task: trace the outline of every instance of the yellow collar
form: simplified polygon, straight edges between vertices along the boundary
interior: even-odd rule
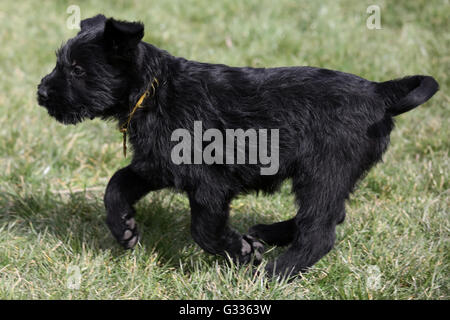
[[[133,116],[138,108],[141,108],[143,102],[148,96],[153,97],[155,96],[156,90],[156,89],[159,85],[159,81],[155,77],[147,89],[142,95],[139,99],[130,113],[126,122],[120,126],[119,131],[124,134],[123,135],[123,152],[125,159],[126,157],[126,153],[127,149],[126,142],[126,135],[131,121]]]

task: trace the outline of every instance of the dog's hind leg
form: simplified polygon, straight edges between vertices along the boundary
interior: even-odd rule
[[[290,244],[294,239],[297,228],[294,218],[288,220],[271,224],[260,224],[253,226],[249,229],[249,234],[263,241],[269,245],[284,246]]]
[[[189,197],[191,209],[191,233],[194,240],[199,246],[207,252],[213,254],[218,254],[224,256],[228,256],[236,262],[243,264],[248,263],[253,259],[253,263],[257,264],[261,262],[264,248],[261,243],[251,236],[247,235],[243,235],[229,227],[228,223],[229,211],[229,201],[215,201],[215,205],[208,204],[208,206],[197,201],[194,196],[190,195]]]
[[[133,206],[137,201],[149,192],[160,189],[164,187],[160,181],[156,178],[151,180],[142,177],[133,170],[130,165],[117,171],[112,177],[107,186],[104,198],[104,203],[106,208],[107,214],[106,222],[110,230],[119,243],[127,249],[134,247],[138,241],[139,235],[134,217],[135,213]]]
[[[249,235],[261,240],[269,245],[280,246],[285,246],[290,244],[294,240],[297,229],[296,219],[294,218],[288,220],[271,224],[260,224],[252,226],[249,230]],[[343,222],[345,218],[345,211],[344,207],[339,215],[338,214],[337,225]]]
[[[343,215],[345,211],[345,201],[347,194],[337,178],[336,183],[326,185],[318,182],[305,184],[296,190],[295,189],[300,208],[294,220],[295,221],[296,229],[291,245],[286,252],[279,257],[275,262],[267,265],[267,271],[269,276],[275,274],[283,276],[293,275],[299,272],[304,272],[314,264],[333,248],[335,240],[335,228],[337,224],[343,220]]]

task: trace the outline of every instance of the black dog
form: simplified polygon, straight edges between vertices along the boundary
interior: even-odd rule
[[[433,77],[419,75],[380,83],[369,81],[350,74],[312,67],[258,68],[239,68],[197,62],[179,58],[142,41],[144,30],[142,23],[123,22],[98,16],[81,21],[81,31],[58,51],[56,68],[43,79],[38,88],[38,100],[60,123],[75,124],[86,118],[100,117],[116,119],[132,145],[134,152],[131,164],[115,173],[108,184],[104,198],[108,225],[113,235],[126,248],[132,248],[138,241],[133,205],[148,192],[164,188],[172,188],[185,192],[189,198],[192,216],[191,231],[194,240],[206,251],[213,254],[228,255],[239,262],[260,261],[263,247],[257,238],[270,245],[290,245],[289,249],[273,263],[267,265],[268,272],[279,274],[303,272],[331,250],[335,241],[335,227],[345,219],[345,202],[358,180],[381,158],[389,143],[389,135],[393,127],[393,117],[410,110],[430,99],[439,88]],[[262,162],[250,164],[175,164],[170,155],[176,143],[171,139],[173,131],[181,128],[193,133],[194,121],[201,121],[203,130],[214,128],[224,133],[229,129],[279,129],[279,169],[274,175],[261,175]],[[229,204],[238,194],[253,191],[273,192],[288,178],[292,179],[292,188],[300,208],[293,219],[269,225],[257,225],[250,228],[248,235],[242,235],[228,226]]]

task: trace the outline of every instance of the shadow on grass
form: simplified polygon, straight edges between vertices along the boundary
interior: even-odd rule
[[[26,237],[32,243],[42,239],[65,244],[75,254],[88,250],[97,253],[108,249],[113,257],[118,257],[129,254],[130,250],[124,250],[116,241],[110,233],[105,221],[106,215],[103,203],[103,193],[98,192],[94,193],[84,192],[62,195],[47,192],[22,195],[9,193],[4,193],[0,197],[0,205],[4,210],[0,217],[0,226],[14,223],[14,232],[21,236]],[[189,235],[190,222],[189,207],[185,205],[181,195],[175,195],[167,191],[164,191],[150,195],[138,203],[136,219],[141,236],[140,247],[149,254],[157,252],[160,262],[179,266],[178,260],[187,254],[199,251]]]
[[[99,256],[105,252],[118,259],[128,256],[132,251],[123,249],[112,236],[105,222],[106,215],[103,203],[103,192],[82,192],[63,195],[55,194],[50,192],[36,193],[24,195],[4,193],[0,197],[0,205],[6,209],[6,214],[0,215],[0,227],[9,223],[15,223],[14,233],[19,236],[24,237],[31,243],[42,241],[60,242],[70,250],[73,255],[89,252]],[[141,237],[138,247],[139,254],[150,255],[156,253],[161,264],[170,267],[178,268],[182,262],[185,270],[189,271],[196,261],[201,260],[203,265],[212,266],[219,259],[221,264],[227,264],[226,258],[214,256],[204,253],[192,239],[190,233],[190,210],[188,202],[185,196],[165,190],[150,194],[136,205],[136,219]],[[238,214],[237,229],[245,233],[246,225],[251,225],[255,218],[250,215]],[[265,260],[272,259],[280,253],[280,248],[274,248],[266,247]]]

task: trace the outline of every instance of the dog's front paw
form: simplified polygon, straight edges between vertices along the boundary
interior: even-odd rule
[[[139,239],[139,235],[136,222],[134,218],[130,217],[131,218],[123,218],[118,221],[114,220],[107,219],[107,223],[113,235],[122,246],[126,249],[130,249],[134,247],[138,243]]]
[[[253,261],[253,264],[258,265],[262,260],[262,256],[264,252],[264,248],[263,244],[253,237],[249,235],[243,235],[242,240],[242,245],[240,254],[238,259],[239,263],[243,263],[246,264]]]
[[[127,249],[131,249],[132,248],[138,243],[139,239],[139,234],[137,228],[136,223],[134,218],[131,218],[127,220],[126,219],[125,223],[127,227],[122,236],[121,244]]]

